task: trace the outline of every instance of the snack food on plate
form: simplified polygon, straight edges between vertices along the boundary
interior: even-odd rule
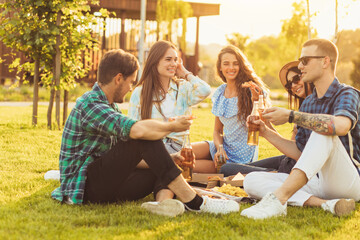
[[[246,197],[248,196],[246,192],[242,189],[238,187],[233,186],[229,184],[224,184],[220,187],[215,187],[213,188],[214,190],[219,192],[222,193],[233,196],[240,197]]]

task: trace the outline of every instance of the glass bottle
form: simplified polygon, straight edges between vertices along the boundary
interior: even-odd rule
[[[258,101],[254,101],[253,104],[253,108],[249,118],[250,118],[249,121],[248,136],[247,143],[249,145],[258,145],[259,135],[259,125],[251,123],[254,121],[260,119],[258,104]]]
[[[263,95],[259,95],[258,107],[258,111],[259,113],[260,119],[264,121],[263,117],[262,119],[262,114],[265,109],[264,95],[263,97]]]
[[[194,161],[194,157],[191,144],[190,141],[189,133],[188,133],[184,135],[184,140],[183,145],[181,151],[181,156],[184,157],[184,161],[182,162],[182,166],[180,166],[182,169],[182,174],[185,179],[185,180],[189,181],[192,180],[193,165]]]
[[[225,151],[223,147],[223,144],[219,144],[219,148],[218,150],[220,153],[220,155],[218,155],[217,170],[218,174],[219,173],[221,168],[226,162],[226,158]]]

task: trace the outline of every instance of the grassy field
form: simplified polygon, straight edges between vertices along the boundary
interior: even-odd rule
[[[30,127],[32,107],[0,107],[0,239],[151,239],[359,239],[360,233],[360,215],[359,204],[357,204],[357,210],[353,215],[343,218],[334,217],[320,209],[308,208],[288,207],[288,217],[281,217],[267,220],[255,221],[240,216],[240,212],[222,216],[207,214],[186,213],[176,218],[170,218],[153,215],[140,208],[140,204],[144,201],[152,200],[152,195],[138,202],[106,205],[94,205],[74,206],[62,205],[50,198],[51,191],[60,185],[58,181],[45,181],[43,177],[46,171],[58,168],[58,159],[61,137],[61,131],[46,129],[46,107],[40,106],[39,110],[40,114],[38,127]],[[193,110],[197,117],[191,129],[191,141],[197,141],[211,139],[214,120],[208,108]],[[278,151],[261,138],[260,143],[260,158],[278,155]],[[290,137],[291,125],[285,125],[278,128],[278,132]],[[242,210],[250,205],[241,205]]]

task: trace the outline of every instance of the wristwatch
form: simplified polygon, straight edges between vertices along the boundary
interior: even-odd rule
[[[294,117],[294,110],[291,110],[288,121],[289,123],[293,123]]]

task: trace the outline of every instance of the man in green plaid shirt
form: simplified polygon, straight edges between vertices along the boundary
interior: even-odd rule
[[[137,71],[139,67],[137,59],[132,55],[121,50],[114,50],[106,53],[100,63],[98,73],[98,80],[91,91],[86,93],[78,99],[66,122],[63,132],[59,161],[61,186],[52,192],[52,198],[67,204],[79,204],[91,202],[98,203],[106,203],[139,200],[152,192],[156,193],[164,188],[172,190],[182,202],[174,199],[167,199],[161,202],[151,202],[143,204],[145,208],[154,213],[170,216],[175,216],[183,213],[185,208],[183,202],[188,209],[202,212],[225,213],[239,210],[238,204],[232,201],[214,200],[201,197],[188,185],[182,176],[181,172],[167,152],[161,139],[171,132],[181,132],[189,129],[191,123],[186,116],[181,117],[172,122],[165,122],[154,120],[146,120],[136,121],[122,114],[115,103],[122,103],[127,92],[131,91],[136,79]],[[146,163],[147,168],[138,168]],[[180,157],[180,161],[184,159]]]

